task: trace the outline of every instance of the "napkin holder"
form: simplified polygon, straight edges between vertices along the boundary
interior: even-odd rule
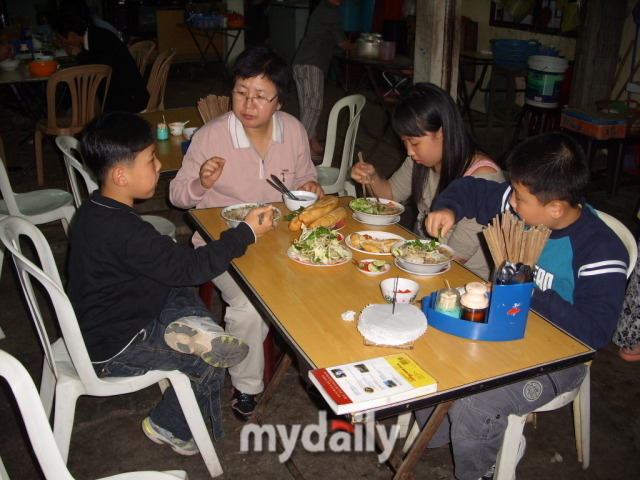
[[[504,341],[517,340],[524,337],[534,283],[526,283],[513,285],[494,285],[492,290],[486,323],[477,323],[449,316],[433,309],[438,292],[434,292],[429,296],[422,299],[422,309],[426,316],[430,326],[450,334],[471,340],[488,341]]]

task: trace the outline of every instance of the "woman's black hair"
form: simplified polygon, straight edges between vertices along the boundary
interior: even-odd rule
[[[131,164],[139,153],[155,143],[155,133],[151,124],[145,119],[135,114],[119,112],[114,112],[100,115],[92,120],[84,130],[81,143],[81,152],[84,162],[95,175],[99,185],[103,185],[110,169],[119,164]]]
[[[474,156],[481,150],[467,133],[464,123],[457,106],[449,94],[434,84],[426,83],[418,83],[411,87],[403,96],[395,108],[392,115],[392,125],[396,133],[402,137],[418,137],[423,136],[427,133],[436,133],[441,127],[443,139],[440,179],[436,192],[436,196],[454,180],[463,176],[473,162]],[[417,203],[422,197],[423,191],[430,172],[430,168],[416,163],[413,168],[412,183],[412,199]]]
[[[246,49],[239,55],[232,70],[232,79],[234,83],[239,79],[244,79],[263,76],[272,82],[276,87],[278,98],[278,103],[283,104],[288,97],[290,93],[293,76],[291,63],[285,57],[281,56],[267,46],[257,46]]]

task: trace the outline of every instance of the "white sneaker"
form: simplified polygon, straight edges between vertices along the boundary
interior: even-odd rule
[[[165,328],[165,342],[173,349],[179,352],[197,354],[207,363],[215,367],[227,368],[242,362],[249,352],[249,346],[242,340],[227,333],[208,317],[188,316],[174,321]]]
[[[142,421],[142,430],[147,437],[154,442],[160,444],[168,444],[176,452],[182,455],[191,456],[200,452],[193,438],[187,441],[179,439],[172,434],[167,430],[159,426],[152,421],[149,416]]]

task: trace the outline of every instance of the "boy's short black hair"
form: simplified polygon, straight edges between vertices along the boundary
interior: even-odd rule
[[[263,76],[272,82],[276,87],[278,98],[278,103],[283,104],[286,100],[290,93],[293,76],[291,63],[285,57],[281,56],[271,49],[265,46],[255,46],[247,49],[240,54],[237,59],[232,70],[232,79],[234,84],[239,79],[244,79]]]
[[[81,153],[84,161],[94,174],[100,186],[104,185],[109,170],[115,166],[121,164],[131,165],[139,153],[155,143],[155,133],[151,124],[145,119],[134,114],[121,112],[115,112],[100,115],[92,120],[84,130],[81,143]]]
[[[516,146],[508,155],[506,162],[508,172],[511,182],[516,182],[528,188],[530,193],[543,205],[555,200],[567,201],[573,208],[580,203],[590,179],[590,174],[585,155],[581,147],[573,138],[566,134],[554,132],[532,137]]]

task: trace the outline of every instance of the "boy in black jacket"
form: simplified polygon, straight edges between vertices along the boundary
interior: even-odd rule
[[[195,250],[178,245],[170,237],[161,235],[133,209],[134,200],[150,198],[154,193],[161,165],[155,154],[153,128],[147,121],[133,114],[113,113],[99,116],[86,127],[82,142],[83,159],[96,176],[100,187],[79,208],[73,220],[68,293],[75,310],[88,351],[99,377],[141,375],[152,369],[179,370],[189,376],[204,418],[211,417],[216,438],[223,435],[220,417],[219,392],[224,380],[224,368],[237,364],[245,358],[249,348],[242,340],[225,333],[202,303],[192,286],[204,283],[226,270],[231,260],[244,254],[248,246],[256,241],[256,236],[271,231],[273,218],[272,206],[257,208],[236,228],[223,232],[219,240]],[[173,388],[168,387],[162,400],[142,423],[144,433],[156,443],[167,443],[179,454],[192,455],[198,452]]]

